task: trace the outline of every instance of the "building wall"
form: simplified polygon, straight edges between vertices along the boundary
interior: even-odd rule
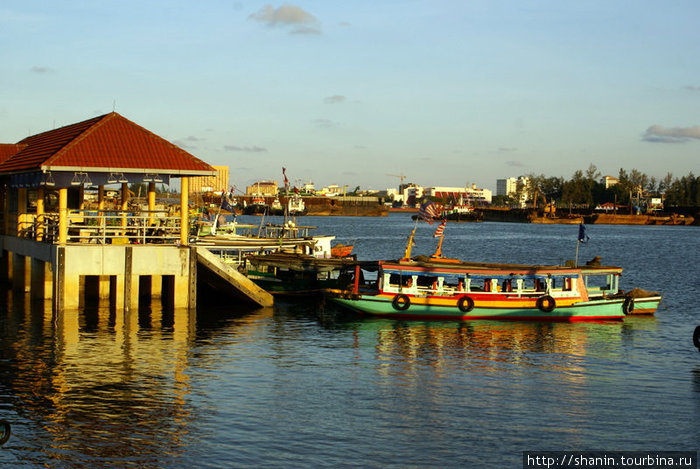
[[[434,187],[424,188],[424,194],[430,196],[436,197],[440,194],[449,193],[455,195],[455,200],[461,193],[463,196],[463,201],[466,205],[471,202],[485,202],[490,203],[492,200],[492,191],[485,189],[480,189],[474,185],[471,187]]]
[[[189,193],[193,194],[205,192],[216,192],[227,191],[229,188],[229,166],[212,166],[217,172],[216,176],[191,177],[189,184]]]
[[[278,196],[278,181],[260,181],[246,187],[246,195]]]

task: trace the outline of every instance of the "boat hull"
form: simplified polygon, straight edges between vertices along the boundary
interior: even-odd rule
[[[394,297],[381,295],[336,295],[331,295],[331,300],[336,303],[359,313],[401,319],[452,319],[461,320],[484,319],[517,320],[558,321],[566,322],[606,320],[622,320],[625,316],[623,309],[625,299],[611,299],[587,301],[580,301],[573,304],[559,306],[550,312],[543,311],[536,307],[477,304],[468,312],[461,311],[456,305],[456,299],[452,300],[451,304],[447,304],[443,301],[434,300],[416,297],[409,297],[410,305],[404,309],[396,309]]]
[[[662,299],[662,296],[650,296],[652,297],[634,298],[634,305],[629,314],[634,315],[654,315]]]

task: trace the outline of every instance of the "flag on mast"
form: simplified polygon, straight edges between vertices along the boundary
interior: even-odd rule
[[[284,181],[285,192],[288,193],[289,191],[289,181],[286,175],[286,168],[284,167],[283,166],[282,170]]]
[[[436,238],[441,236],[445,233],[444,232],[446,224],[446,220],[443,220],[437,228],[433,236]]]
[[[420,206],[418,213],[418,218],[427,222],[430,224],[439,216],[439,211],[437,205],[433,202],[426,202]]]
[[[586,229],[584,224],[582,222],[579,226],[578,241],[585,244],[590,238],[586,233]]]

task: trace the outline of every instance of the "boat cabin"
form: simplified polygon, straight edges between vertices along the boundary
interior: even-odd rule
[[[530,266],[502,265],[495,265],[488,267],[484,265],[466,265],[443,267],[418,264],[392,263],[380,263],[381,269],[378,275],[377,287],[383,294],[406,294],[414,296],[430,296],[453,297],[470,293],[482,295],[498,295],[510,297],[536,298],[545,294],[555,297],[588,297],[588,291],[580,270],[575,268],[551,267],[534,268]]]

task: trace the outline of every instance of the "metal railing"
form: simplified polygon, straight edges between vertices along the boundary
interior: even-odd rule
[[[68,214],[68,224],[67,243],[124,244],[177,244],[180,239],[180,216],[168,216],[168,211],[142,211],[138,212],[116,211],[70,210]],[[48,243],[58,243],[59,231],[59,215],[55,213],[46,213],[34,217],[18,224],[18,236]]]

